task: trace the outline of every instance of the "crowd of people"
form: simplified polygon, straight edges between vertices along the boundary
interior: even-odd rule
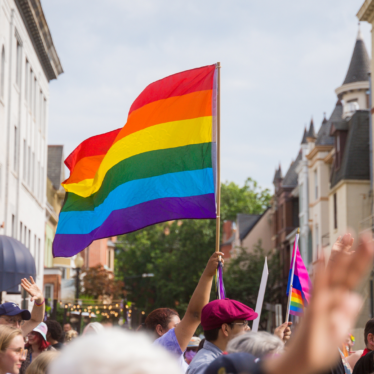
[[[87,325],[81,337],[67,324],[62,328],[58,321],[48,320],[44,322],[44,297],[34,281],[22,280],[21,284],[34,302],[32,312],[20,309],[15,303],[0,304],[0,374],[45,374],[102,374],[106,373],[131,374],[204,374],[248,373],[253,374],[310,374],[314,373],[359,374],[374,374],[374,319],[368,321],[364,333],[366,350],[353,352],[351,332],[363,303],[355,289],[372,267],[374,255],[374,245],[370,235],[362,237],[355,251],[352,250],[353,240],[350,234],[346,234],[335,243],[328,261],[323,258],[318,260],[314,269],[312,297],[303,317],[291,337],[291,323],[284,323],[271,334],[267,332],[251,332],[249,322],[257,318],[257,312],[238,301],[229,299],[209,300],[213,280],[219,261],[224,261],[220,252],[214,253],[209,260],[189,303],[185,315],[181,318],[175,310],[168,308],[156,309],[148,315],[143,325],[135,332],[113,328],[104,328],[98,321]],[[205,337],[201,339],[195,335],[200,323]]]

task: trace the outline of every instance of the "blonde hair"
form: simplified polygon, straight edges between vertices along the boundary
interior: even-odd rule
[[[51,362],[55,360],[59,355],[59,352],[50,350],[51,351],[45,351],[38,356],[38,357],[34,359],[28,367],[26,371],[26,374],[45,374],[47,371]]]
[[[7,349],[14,338],[19,335],[23,336],[23,334],[21,330],[11,326],[5,325],[0,325],[0,351],[4,351]]]
[[[134,333],[113,328],[114,329],[106,329],[96,334],[86,335],[75,340],[61,351],[61,355],[50,365],[50,373],[57,374],[101,374],[105,373],[122,374],[182,374],[181,368],[174,355],[167,351],[161,346],[153,345],[152,340],[144,334],[140,333]]]
[[[78,335],[78,333],[77,332],[73,330],[70,330],[65,333],[64,343],[67,343],[71,341],[77,337]]]

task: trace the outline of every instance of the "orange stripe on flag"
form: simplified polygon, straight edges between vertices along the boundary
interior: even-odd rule
[[[181,96],[177,96],[162,100],[157,101],[150,103],[131,113],[128,118],[126,125],[122,128],[115,141],[116,142],[128,135],[144,129],[158,124],[190,119],[209,116],[212,116],[212,90],[206,90],[192,93]]]

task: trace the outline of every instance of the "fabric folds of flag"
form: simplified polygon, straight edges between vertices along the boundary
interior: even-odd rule
[[[290,308],[290,314],[299,316],[303,314],[304,308],[308,305],[310,298],[311,288],[311,284],[308,272],[305,266],[300,253],[296,240],[295,240],[289,275],[287,291],[287,295],[289,295],[290,285],[291,285],[292,267],[294,261],[294,257],[296,254],[294,273],[292,288]]]
[[[127,122],[123,128],[90,138],[81,143],[64,162],[70,171],[70,177],[62,183],[67,193],[60,215],[53,247],[53,256],[58,257],[69,257],[76,254],[88,246],[94,240],[128,233],[161,222],[178,219],[216,219],[216,155],[217,69],[215,64],[175,74],[150,84],[138,97],[132,105],[129,112]]]

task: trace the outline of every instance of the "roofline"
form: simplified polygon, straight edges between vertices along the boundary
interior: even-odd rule
[[[306,158],[311,161],[318,152],[329,151],[335,146],[332,145],[315,145],[315,146],[306,156]]]
[[[361,7],[356,15],[359,20],[362,21],[366,21],[370,23],[373,21],[374,17],[374,0],[365,0],[364,4]]]
[[[253,225],[243,237],[244,238],[239,240],[241,241],[244,240],[248,235],[254,228],[261,219],[270,208],[271,210],[271,208],[269,205],[265,210],[258,218]],[[240,236],[240,233],[239,234]]]
[[[46,20],[44,14],[40,0],[15,0],[16,3],[25,25],[38,57],[48,81],[55,79],[61,74],[63,73],[63,70],[59,57],[55,48],[51,34]]]
[[[339,99],[342,99],[343,94],[348,92],[351,91],[356,91],[365,90],[365,91],[369,89],[369,74],[368,76],[368,80],[366,81],[361,81],[344,84],[339,87],[335,89],[335,93],[336,93]]]

